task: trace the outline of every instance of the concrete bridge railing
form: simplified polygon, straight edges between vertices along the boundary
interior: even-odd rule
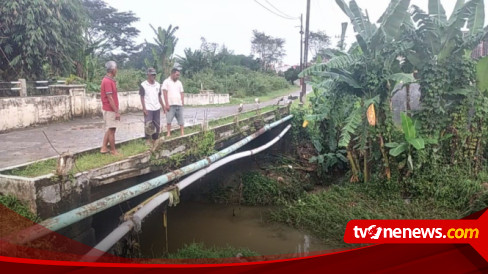
[[[84,85],[50,85],[46,96],[40,96],[0,97],[0,117],[8,117],[8,119],[0,119],[0,133],[7,131],[24,128],[35,125],[49,123],[59,121],[66,121],[76,117],[102,116],[100,93],[87,93]],[[230,99],[229,94],[218,94],[209,93],[205,94],[185,94],[185,101],[187,105],[202,105],[225,104],[230,103]],[[120,111],[124,113],[142,110],[139,93],[138,91],[118,92],[119,99]]]

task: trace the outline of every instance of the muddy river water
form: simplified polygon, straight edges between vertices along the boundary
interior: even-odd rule
[[[196,202],[186,202],[167,210],[168,238],[168,246],[169,252],[174,252],[183,246],[194,242],[203,243],[207,246],[247,248],[263,255],[291,254],[325,250],[328,248],[318,240],[305,233],[281,224],[267,222],[265,217],[270,208],[264,207],[246,207],[219,205]],[[163,215],[160,210],[152,214],[143,224],[142,229],[143,233],[139,237],[142,252],[144,257],[153,258],[164,254],[166,247],[166,234],[163,224]]]

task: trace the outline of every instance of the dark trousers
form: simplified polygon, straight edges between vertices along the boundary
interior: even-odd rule
[[[159,136],[160,132],[160,116],[161,110],[153,111],[148,110],[148,114],[149,115],[145,116],[145,125],[149,124],[147,123],[151,121],[156,129],[156,133],[153,134],[152,137],[153,140],[157,140]],[[148,140],[150,136],[146,134],[146,139]]]

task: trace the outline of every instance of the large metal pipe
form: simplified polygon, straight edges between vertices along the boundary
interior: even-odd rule
[[[153,179],[108,196],[86,205],[72,210],[52,218],[50,218],[36,225],[26,229],[4,240],[11,243],[22,244],[39,238],[49,234],[50,232],[59,230],[118,204],[133,198],[164,185],[173,180],[192,173],[206,167],[232,153],[273,128],[293,118],[293,114],[282,119],[266,125],[260,130],[236,143],[223,150],[204,159]]]
[[[161,193],[150,198],[136,207],[137,211],[130,217],[125,217],[126,221],[121,224],[106,237],[81,259],[81,261],[96,261],[101,256],[103,252],[106,252],[121,239],[132,229],[140,230],[142,221],[153,211],[170,198],[169,192],[161,192]],[[191,175],[184,179],[176,185],[180,190],[182,190],[197,180],[203,177],[213,171],[231,162],[242,158],[251,156],[261,152],[269,148],[279,141],[290,129],[292,125],[288,125],[280,134],[271,141],[260,147],[250,150],[229,156]]]

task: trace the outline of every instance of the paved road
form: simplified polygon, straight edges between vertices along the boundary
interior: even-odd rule
[[[75,153],[95,148],[100,147],[103,135],[103,122],[100,116],[91,118],[77,119],[68,121],[8,132],[0,135],[0,169],[19,165],[30,162],[58,155],[51,147],[44,134],[45,133],[55,148],[60,152],[70,152]],[[231,115],[237,113],[237,106],[223,106],[219,107],[211,107],[207,108],[203,107],[189,107],[185,108],[185,119],[186,125],[190,125],[202,122],[205,110],[209,121],[210,120]],[[116,138],[118,142],[125,141],[138,138],[143,137],[143,117],[142,113],[131,113],[122,115],[123,126],[117,130]],[[262,107],[276,103],[279,99],[275,99],[259,104]],[[248,111],[256,108],[256,104],[249,104],[244,106],[244,111]],[[298,95],[299,91],[293,93],[294,97]]]

